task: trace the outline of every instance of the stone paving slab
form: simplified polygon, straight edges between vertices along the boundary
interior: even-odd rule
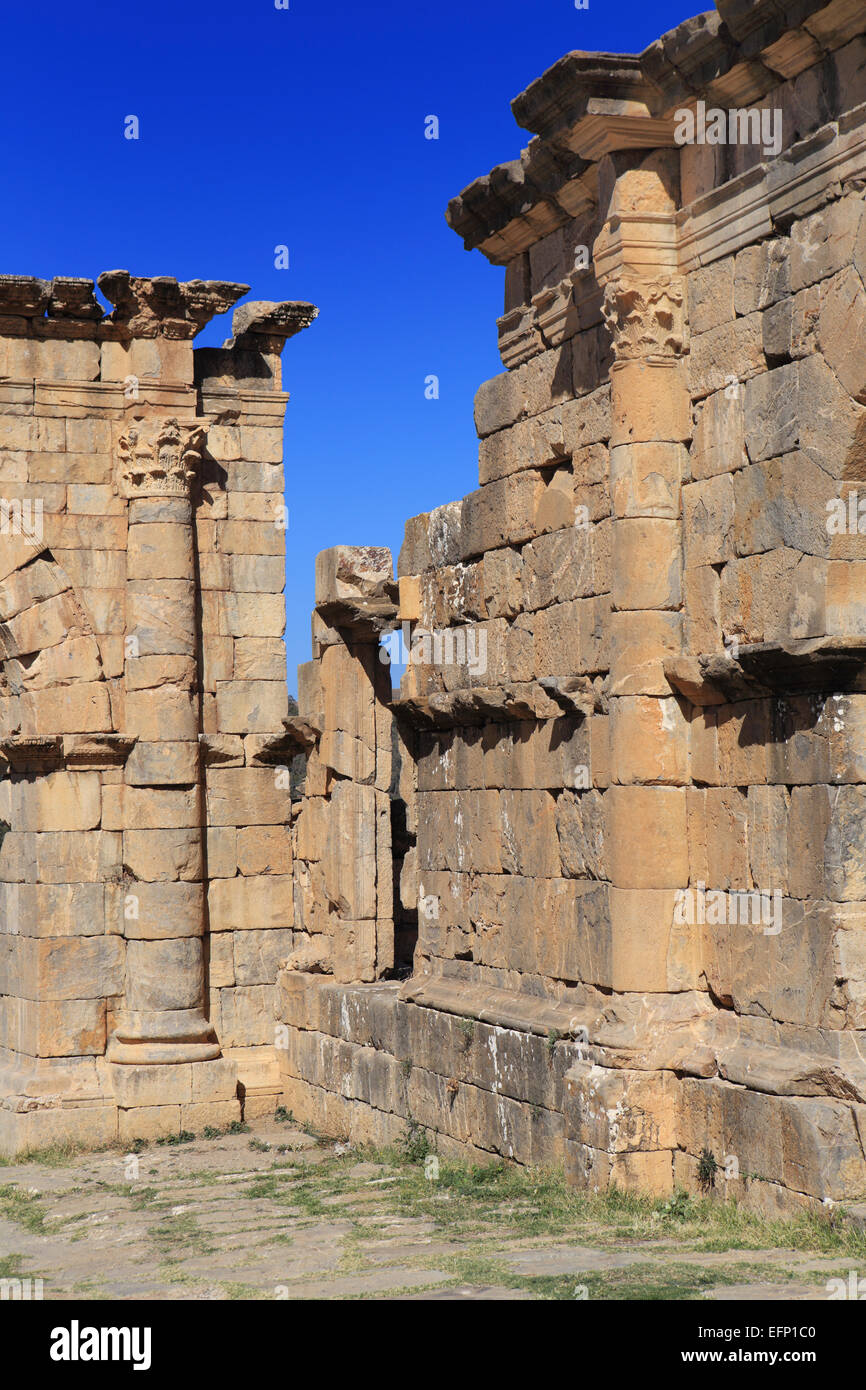
[[[826,1278],[848,1274],[856,1259],[802,1250],[733,1248],[703,1252],[700,1226],[685,1241],[665,1230],[663,1213],[653,1213],[628,1235],[617,1215],[608,1224],[587,1214],[574,1226],[578,1240],[528,1229],[538,1220],[533,1191],[490,1204],[485,1188],[461,1204],[459,1189],[437,1189],[419,1180],[418,1168],[362,1157],[274,1121],[261,1120],[247,1132],[182,1145],[146,1148],[131,1168],[117,1151],[0,1167],[0,1261],[14,1272],[44,1278],[47,1299],[374,1299],[474,1301],[574,1298],[577,1284],[591,1298],[652,1296],[673,1298],[811,1300],[826,1298]],[[276,1151],[291,1145],[291,1161]]]

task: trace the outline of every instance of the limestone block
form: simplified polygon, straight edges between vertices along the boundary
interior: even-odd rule
[[[689,484],[683,488],[683,532],[685,543],[685,565],[690,566],[720,564],[733,557],[733,540],[735,497],[734,481],[728,473]]]
[[[680,361],[672,359],[670,363],[648,363],[636,360],[618,363],[611,371],[611,447],[656,441],[677,443],[690,440],[692,429],[684,367]]]
[[[801,449],[835,479],[863,477],[866,464],[866,428],[863,424],[864,408],[852,400],[839,383],[834,373],[820,355],[814,354],[797,364],[799,386],[798,413]]]
[[[198,935],[178,939],[132,940],[127,943],[127,963],[126,1006],[133,1011],[168,1011],[194,1009],[200,1004],[204,982],[202,942]]]
[[[828,896],[835,901],[866,901],[866,860],[861,849],[866,821],[866,788],[858,784],[828,789],[831,817],[824,845]]]
[[[825,576],[826,562],[787,548],[729,562],[722,571],[720,594],[720,618],[724,635],[738,634],[741,642],[750,643],[783,638],[820,636],[826,631],[825,602],[829,613],[830,598],[825,593]]]
[[[866,331],[866,295],[861,277],[850,266],[822,287],[820,315],[817,330],[819,347],[825,359],[849,394],[862,404],[866,402],[866,377],[851,348],[852,344],[862,342]]]
[[[7,663],[7,676],[11,684],[19,690],[41,690],[52,686],[69,685],[76,681],[84,683],[96,682],[102,679],[103,671],[99,647],[93,637],[85,636],[68,638],[57,645],[49,647],[23,662],[12,659]]]
[[[71,513],[98,516],[122,514],[126,505],[124,499],[116,495],[112,487],[105,485],[82,484],[70,482],[67,492],[67,510]]]
[[[103,828],[110,830],[136,831],[144,830],[188,829],[202,825],[202,815],[198,788],[172,789],[111,785],[103,788]]]
[[[197,882],[153,883],[132,881],[119,885],[110,885],[107,896],[106,915],[108,919],[108,902],[113,904],[114,920],[110,928],[130,940],[161,940],[202,935],[204,923],[204,902],[202,885]]]
[[[40,734],[109,732],[113,727],[108,684],[103,682],[91,682],[82,684],[24,692],[20,698],[20,706],[22,731]]]
[[[534,627],[534,667],[536,676],[578,674],[606,670],[608,663],[610,600],[603,596],[556,604],[536,615]]]
[[[217,991],[226,986],[235,985],[234,952],[234,934],[229,932],[209,934],[206,940],[206,950],[207,976],[211,990]]]
[[[269,1044],[274,1045],[275,1027],[273,1014],[274,990],[272,985],[249,985],[232,987],[220,990],[220,1038],[224,1047],[238,1047]]]
[[[284,469],[278,464],[247,460],[240,461],[228,461],[225,465],[227,476],[226,486],[229,493],[256,493],[283,494],[285,486]]]
[[[745,247],[737,254],[734,264],[734,304],[737,315],[747,315],[757,310],[764,310],[790,292],[790,246],[787,238],[782,237]]]
[[[763,890],[772,892],[778,889],[787,897],[788,891],[787,843],[790,796],[785,787],[756,785],[748,787],[748,832],[749,866],[752,882]]]
[[[268,493],[251,492],[247,493],[230,493],[227,498],[227,520],[266,522],[285,531],[286,523],[282,499],[274,497]]]
[[[866,635],[866,564],[862,561],[842,561],[830,560],[827,571],[826,618],[827,632],[835,634]]]
[[[531,539],[536,533],[536,511],[546,486],[540,476],[534,469],[486,485],[464,498],[462,534],[462,551],[464,559],[503,545],[512,545]]]
[[[740,383],[765,370],[762,336],[762,317],[760,312],[754,312],[706,332],[691,335],[688,363],[688,386],[693,398],[698,399],[717,391],[730,384],[732,378]]]
[[[664,697],[670,695],[670,686],[663,672],[663,662],[681,651],[683,618],[679,612],[656,611],[615,612],[610,615],[610,694],[614,696],[637,695]],[[687,583],[690,572],[686,570],[684,578],[688,595]],[[699,646],[698,650],[708,650],[707,646]]]
[[[181,1106],[181,1127],[183,1131],[199,1134],[208,1129],[227,1129],[231,1124],[239,1122],[241,1117],[240,1101],[236,1098],[203,1102],[197,1102]],[[253,1118],[253,1114],[246,1105],[243,1112]]]
[[[838,494],[838,484],[804,454],[796,452],[742,470],[733,480],[735,501],[733,530],[737,553],[742,555],[784,546],[815,555],[827,555],[830,545],[827,524],[827,503]]]
[[[234,878],[238,870],[237,851],[237,830],[233,827],[207,827],[206,836],[208,878]],[[259,834],[258,828],[254,833]]]
[[[154,655],[174,654],[191,657],[195,655],[195,634],[192,616],[195,611],[194,587],[191,580],[170,580],[155,586],[149,581],[130,581],[127,586],[128,622],[127,635],[136,639],[134,651],[136,659]],[[203,594],[202,601],[204,614],[207,596]]]
[[[181,1128],[181,1107],[177,1105],[156,1105],[118,1110],[118,1138],[123,1146],[129,1147],[137,1140],[151,1141],[180,1134]]]
[[[804,1191],[819,1199],[831,1193],[836,1201],[860,1197],[866,1180],[866,1169],[855,1115],[851,1106],[840,1101],[821,1098],[784,1098],[781,1103],[781,1134],[784,1182],[795,1191]],[[863,1108],[857,1107],[858,1120]]]
[[[735,786],[742,786],[780,780],[772,775],[770,750],[773,738],[769,700],[753,700],[721,705],[716,712],[716,744],[720,781]],[[789,781],[799,780],[792,777]]]
[[[215,826],[229,825],[240,826],[281,826],[287,821],[290,809],[289,789],[286,782],[284,770],[277,767],[231,767],[227,768],[211,767],[207,773],[208,823]]]
[[[712,787],[707,789],[689,788],[687,797],[690,869],[692,882],[702,882],[714,891],[744,890],[750,887],[748,849],[748,803],[746,793],[735,787]]]
[[[239,933],[234,942],[235,983],[240,986],[264,984],[273,984],[276,979],[280,963],[290,955],[293,947],[293,931],[288,927],[268,930],[252,930]]]
[[[611,729],[611,775],[613,782],[623,784],[639,783],[685,785],[689,779],[689,750],[688,723],[683,712],[683,702],[674,697],[663,699],[640,696],[631,696],[612,699],[610,707]]]
[[[747,913],[738,907],[736,921],[729,908],[726,920],[703,927],[705,972],[713,992],[732,1001],[739,1014],[771,1017],[782,1022],[811,1028],[830,1025],[835,982],[832,916],[827,904],[817,902],[803,903],[787,899],[759,902],[757,892]]]
[[[512,372],[506,372],[482,384],[475,396],[475,425],[480,438],[508,426],[525,417],[539,414],[553,402],[571,397],[570,348],[567,342],[562,347],[542,353]],[[563,366],[567,362],[570,370],[563,372]]]
[[[239,681],[250,680],[278,681],[285,680],[286,653],[284,643],[279,638],[241,638],[234,641],[234,678]]]
[[[626,888],[673,888],[688,884],[688,845],[686,829],[686,790],[680,787],[611,786],[604,795],[605,841],[608,851],[610,881],[616,886]]]
[[[32,605],[4,623],[3,634],[3,645],[6,656],[22,656],[45,649],[63,641],[80,624],[80,617],[77,612],[68,590]]]
[[[101,814],[100,779],[97,773],[56,771],[49,773],[35,781],[12,781],[12,819],[16,830],[49,832],[64,831],[86,831],[99,827]]]
[[[16,944],[16,955],[9,992],[29,1001],[79,1000],[100,999],[122,992],[124,980],[123,967],[124,962],[123,943],[115,936],[88,937],[38,938],[19,937]]]
[[[680,485],[685,472],[687,457],[684,447],[679,444],[657,443],[618,445],[610,450],[611,493],[614,517],[664,517],[674,519],[680,515]]]
[[[218,682],[216,691],[217,717],[220,732],[235,733],[266,732],[281,732],[283,719],[288,716],[288,694],[283,681],[237,680],[229,682]]]
[[[843,892],[829,893],[828,886],[831,880],[844,890],[845,873],[839,869],[838,860],[831,865],[825,864],[826,844],[840,844],[841,832],[838,827],[830,828],[834,810],[830,800],[831,790],[821,785],[791,788],[787,831],[788,885],[791,896],[800,899],[844,896]]]
[[[608,1069],[585,1062],[575,1062],[566,1074],[567,1102],[566,1116],[570,1135],[608,1154],[665,1149],[671,1150],[677,1146],[678,1080],[670,1073],[653,1074],[623,1069]]]
[[[284,825],[266,826],[257,826],[237,831],[237,857],[239,873],[246,876],[267,875],[282,875],[291,873],[292,863],[292,845],[290,828]]]
[[[236,638],[281,638],[285,629],[285,601],[281,595],[263,594],[227,593],[225,597],[225,611],[226,633]]]
[[[618,610],[677,609],[681,601],[680,552],[680,530],[678,522],[659,519],[635,519],[617,521],[613,535],[613,603]]]
[[[750,459],[754,463],[780,455],[796,447],[799,429],[798,412],[798,392],[799,368],[792,363],[761,374],[746,382],[743,389],[745,442]]]
[[[285,529],[274,523],[271,517],[266,521],[220,521],[217,532],[221,551],[237,560],[242,556],[247,556],[250,560],[254,556],[271,556],[279,560],[277,566],[272,566],[271,571],[282,569],[285,553]],[[232,564],[232,568],[240,575],[245,567]],[[259,566],[259,574],[267,573],[267,567]],[[254,567],[247,564],[246,571],[251,574]]]
[[[790,261],[791,289],[795,292],[806,286],[828,278],[850,264],[854,258],[863,210],[862,198],[856,193],[829,203],[818,211],[794,222],[791,228],[789,253]]]
[[[210,931],[215,932],[243,930],[262,930],[272,928],[288,928],[292,925],[293,907],[292,878],[288,875],[270,875],[259,877],[242,877],[214,880],[210,885],[208,895]]]
[[[560,853],[562,874],[569,877],[599,879],[604,878],[604,815],[601,794],[594,790],[575,792],[565,788],[556,799],[556,823]]]
[[[198,780],[199,750],[194,742],[165,742],[149,743],[138,740],[125,763],[124,779],[128,785],[140,787],[176,784],[192,785]]]
[[[194,1068],[192,1063],[171,1065],[109,1065],[110,1082],[117,1104],[125,1109],[143,1106],[171,1105],[192,1102],[192,1079]],[[209,1066],[208,1062],[196,1065]]]
[[[699,334],[728,323],[734,319],[734,257],[728,257],[707,267],[696,270],[688,276],[688,313],[691,329],[694,334]]]
[[[556,828],[556,801],[548,791],[506,791],[501,792],[499,807],[501,820],[501,866],[506,872],[541,877],[557,877],[560,872],[559,845]]]
[[[0,916],[6,931],[15,935],[52,938],[102,935],[106,928],[104,907],[105,887],[102,883],[75,882],[67,884],[19,883],[0,883]]]
[[[529,610],[545,608],[556,602],[585,596],[598,591],[594,585],[593,562],[593,546],[594,528],[571,526],[540,537],[524,547],[522,555],[523,604]],[[485,567],[496,555],[513,555],[513,551],[497,551],[485,559]]]
[[[744,438],[743,393],[739,388],[735,391],[722,390],[708,396],[700,407],[690,454],[692,473],[697,480],[737,469],[748,463]]]
[[[45,513],[43,521],[43,534],[45,543],[52,552],[56,550],[127,550],[127,519],[121,516],[99,517],[65,514]]]
[[[192,689],[162,683],[155,689],[128,689],[126,699],[126,718],[129,731],[136,734],[140,742],[151,744],[173,741],[196,742],[198,733],[198,713],[196,700]],[[134,679],[135,685],[147,675],[136,663]]]
[[[29,1056],[42,1058],[100,1056],[104,1054],[106,1045],[106,1003],[104,997],[93,997],[88,999],[54,1000],[29,1000],[10,998],[0,1000],[0,1045]]]
[[[0,586],[0,608],[4,623],[34,605],[55,597],[69,587],[69,581],[61,568],[42,559],[37,559],[25,567],[8,575]],[[4,552],[8,538],[4,537]]]
[[[123,832],[123,863],[135,879],[152,882],[172,882],[176,880],[196,882],[202,878],[202,849],[200,832],[196,829],[178,827],[170,830],[152,829],[130,829]]]

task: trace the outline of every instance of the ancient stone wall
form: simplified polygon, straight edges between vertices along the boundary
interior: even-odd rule
[[[235,311],[232,337],[222,349],[193,350],[193,335],[248,291],[244,285],[137,278],[111,271],[98,284],[115,309],[106,316],[88,280],[0,277],[0,1099],[0,1151],[15,1151],[67,1140],[95,1144],[218,1126],[277,1102],[272,998],[278,960],[292,949],[292,905],[288,783],[278,766],[287,705],[284,631],[284,535],[280,353],[285,339],[315,316],[311,305],[247,304]]]
[[[434,1131],[441,1151],[566,1163],[573,1180],[594,1188],[613,1182],[664,1192],[703,1183],[771,1209],[866,1196],[866,1075],[862,1062],[866,960],[866,776],[861,746],[866,712],[866,541],[856,522],[866,460],[866,291],[866,12],[857,0],[785,5],[718,0],[718,7],[664,36],[639,57],[570,53],[512,104],[518,122],[534,134],[520,158],[472,184],[448,209],[452,227],[507,273],[499,342],[506,372],[481,386],[476,399],[480,488],[409,522],[400,558],[397,610],[388,618],[388,560],[338,550],[344,584],[317,583],[314,676],[300,685],[300,720],[314,775],[298,814],[299,895],[311,894],[296,952],[278,978],[286,1104],[331,1132],[388,1140],[414,1121]],[[418,909],[412,973],[391,970],[379,821],[388,772],[377,751],[388,705],[401,767],[390,793],[407,827],[392,903]],[[376,632],[398,630],[413,654],[394,700],[379,692],[372,649]],[[694,134],[714,109],[726,118],[723,142]],[[348,636],[359,612],[367,626],[363,657]]]

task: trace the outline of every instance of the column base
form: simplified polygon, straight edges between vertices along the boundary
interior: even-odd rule
[[[201,1010],[151,1013],[133,1012],[122,1014],[109,1041],[106,1056],[109,1063],[132,1066],[169,1066],[210,1061],[221,1058],[221,1049],[213,1026]]]

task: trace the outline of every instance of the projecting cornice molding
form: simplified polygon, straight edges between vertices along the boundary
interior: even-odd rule
[[[493,263],[504,264],[536,241],[589,209],[595,201],[597,161],[619,150],[648,150],[674,146],[674,112],[703,98],[710,107],[741,108],[758,103],[780,82],[794,77],[866,29],[866,6],[859,0],[718,0],[716,9],[693,17],[656,40],[641,55],[574,52],[564,56],[511,103],[517,123],[536,135],[518,159],[502,164],[464,189],[449,205],[445,217],[469,249],[479,249]]]

